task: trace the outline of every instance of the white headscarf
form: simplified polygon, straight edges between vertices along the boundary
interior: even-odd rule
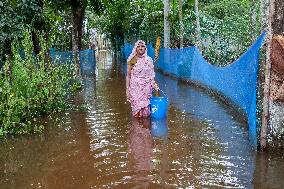
[[[145,52],[142,56],[143,58],[147,57],[147,50],[146,43],[142,40],[138,40],[135,44],[133,48],[131,53],[128,58],[127,61],[128,62],[131,60],[133,60],[131,59],[137,55],[136,49],[137,49],[139,43],[142,43],[145,47]]]

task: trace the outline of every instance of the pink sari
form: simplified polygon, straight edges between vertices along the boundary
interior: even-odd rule
[[[141,57],[136,56],[136,48],[137,48],[138,44],[142,42],[145,46],[146,48],[145,42],[140,40],[136,42],[131,54],[128,58],[127,62],[129,62],[133,57],[137,57],[137,61],[136,63],[131,70],[130,74],[126,74],[129,80],[129,84],[127,94],[127,100],[131,103],[132,111],[132,115],[134,116],[138,114],[140,112],[141,117],[148,117],[150,114],[150,110],[149,106],[150,102],[149,98],[152,96],[152,91],[154,84],[154,79],[155,75],[153,61],[151,57],[147,56],[147,48],[144,53]]]

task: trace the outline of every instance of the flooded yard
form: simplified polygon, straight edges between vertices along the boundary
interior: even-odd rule
[[[117,65],[113,64],[112,53],[105,52],[100,55],[97,63],[98,71],[98,76],[83,77],[83,90],[73,98],[74,104],[86,103],[90,108],[86,111],[68,111],[42,118],[41,122],[45,127],[44,133],[40,135],[18,136],[0,141],[0,189],[27,189],[31,188],[60,189],[131,188],[234,188],[279,189],[284,188],[284,154],[279,152],[267,153],[257,153],[250,143],[245,119],[236,111],[209,95],[188,85],[158,73],[156,75],[160,88],[168,95],[170,102],[167,120],[132,119],[130,105],[126,102],[124,77]]]

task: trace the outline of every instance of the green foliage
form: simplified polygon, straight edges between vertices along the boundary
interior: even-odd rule
[[[203,45],[203,53],[211,63],[219,65],[226,65],[234,60],[248,48],[256,37],[260,32],[260,26],[258,22],[253,26],[251,22],[251,11],[249,1],[231,0],[223,0],[209,5],[203,8],[201,14],[200,18],[201,24],[201,34]]]
[[[63,51],[70,50],[72,49],[72,40],[71,38],[72,34],[72,30],[75,26],[74,25],[74,20],[72,20],[73,15],[77,15],[76,14],[77,9],[82,8],[84,11],[87,6],[88,10],[84,14],[88,12],[92,14],[102,14],[104,7],[103,0],[48,0],[48,5],[49,9],[52,9],[55,14],[59,19],[56,20],[56,22],[53,22],[53,26],[51,30],[53,37],[55,38],[54,43],[52,46]],[[84,29],[83,34],[81,41],[81,49],[88,48],[89,44],[89,37],[88,33]]]
[[[19,134],[37,132],[42,130],[42,126],[33,126],[32,123],[33,119],[41,115],[65,109],[67,105],[65,100],[71,89],[75,89],[70,81],[73,80],[74,69],[65,65],[61,65],[47,64],[45,51],[46,52],[47,48],[43,46],[42,52],[36,57],[31,54],[32,50],[32,43],[29,39],[29,33],[27,32],[22,43],[24,53],[24,57],[17,52],[19,48],[19,44],[14,44],[13,49],[14,55],[12,59],[6,62],[4,69],[0,77],[0,136],[8,134]],[[78,88],[78,84],[76,84],[76,88]]]
[[[104,9],[103,15],[98,19],[94,25],[99,26],[98,28],[100,29],[102,33],[106,33],[112,42],[114,48],[118,49],[123,43],[124,38],[124,34],[130,29],[130,22],[129,24],[130,16],[130,10],[129,12],[130,7],[130,3],[129,1],[121,0],[111,0],[113,1],[102,0]]]
[[[213,3],[205,7],[204,7],[203,11],[206,12],[210,13],[210,15],[214,17],[219,19],[223,19],[229,17],[233,17],[236,15],[240,16],[244,13],[247,14],[249,9],[249,3],[248,1],[232,0],[221,0],[223,1],[218,1],[220,2]]]
[[[53,43],[52,42],[51,47],[53,47],[59,50],[64,51],[68,51],[72,49],[71,44],[71,31],[72,25],[70,16],[71,14],[69,9],[65,9],[67,10],[63,10],[59,11],[60,16],[54,24],[51,30],[50,31],[50,35],[52,39]]]
[[[92,14],[88,14],[92,23],[92,27],[98,28],[100,32],[108,35],[117,50],[124,41],[132,41],[141,38],[149,42],[154,42],[156,37],[162,34],[163,30],[163,5],[162,1],[148,1],[142,0],[130,1],[118,0],[108,1],[104,0],[103,3],[104,10],[103,14],[99,17],[95,16]]]
[[[163,0],[153,0],[149,1],[143,0],[128,1],[122,0],[77,0],[73,1],[69,0],[42,0],[38,1],[34,0],[29,1],[15,0],[12,1],[4,0],[0,2],[0,10],[1,14],[0,23],[0,59],[4,59],[4,54],[9,54],[9,45],[14,39],[21,39],[23,31],[27,28],[31,28],[35,31],[45,31],[54,42],[53,47],[63,50],[71,50],[71,37],[72,21],[71,23],[72,12],[77,6],[87,7],[88,26],[92,28],[97,28],[100,32],[108,35],[112,42],[113,46],[117,49],[126,41],[133,42],[139,38],[144,39],[145,41],[154,43],[157,36],[163,36]],[[259,21],[252,25],[252,12],[255,11],[259,16],[259,4],[251,0],[200,0],[199,3],[202,45],[202,49],[203,53],[209,61],[215,64],[223,65],[230,62],[243,53],[260,32],[260,26]],[[187,43],[195,44],[196,28],[196,19],[194,11],[194,0],[183,0],[184,38]],[[175,0],[171,2],[170,22],[171,20],[171,40],[178,40],[179,35],[178,0]],[[88,46],[88,36],[86,32],[83,35],[83,46]],[[258,16],[255,20],[260,20]]]
[[[129,31],[129,35],[135,35],[136,33],[137,37],[135,38],[140,38],[145,40],[145,41],[154,43],[157,37],[157,36],[161,36],[163,32],[163,5],[162,1],[151,1],[147,2],[143,1],[136,1],[131,3],[131,11],[132,13],[130,19],[131,17],[132,22],[130,22],[131,26]]]
[[[248,0],[203,0],[199,2],[202,48],[202,53],[212,64],[225,65],[233,61],[249,47],[254,40],[260,33],[260,22],[252,23],[252,18],[253,11],[259,16],[259,5],[252,1]],[[102,33],[108,33],[114,39],[118,36],[132,42],[140,38],[150,42],[154,43],[157,36],[163,36],[163,1],[159,0],[155,1],[136,0],[121,4],[121,0],[117,0],[108,3],[105,7],[105,14],[98,19],[97,25],[102,25]],[[183,0],[183,11],[184,30],[185,32],[184,39],[185,43],[196,44],[196,16],[194,12],[194,1],[190,0]],[[179,35],[178,0],[171,1],[171,10],[169,18],[171,23],[171,40],[179,40]]]
[[[105,8],[103,2],[105,0],[88,0],[88,4],[90,8],[91,11],[98,15],[101,15],[103,12]]]
[[[10,48],[11,50],[11,45],[14,40],[21,40],[23,36],[23,30],[30,29],[34,31],[45,31],[47,34],[55,22],[60,18],[55,15],[52,7],[46,1],[42,0],[38,1],[39,0],[31,0],[27,1],[21,0],[15,0],[11,1],[5,0],[0,2],[0,8],[1,15],[0,20],[0,59],[4,60],[6,55],[11,55]]]
[[[21,36],[22,34],[22,28],[24,27],[24,23],[20,21],[23,20],[23,16],[19,14],[14,10],[17,8],[15,4],[12,3],[12,1],[4,0],[0,2],[0,14],[1,12],[0,21],[0,60],[5,58],[5,55],[10,53],[10,45],[9,45],[12,41],[12,40]]]

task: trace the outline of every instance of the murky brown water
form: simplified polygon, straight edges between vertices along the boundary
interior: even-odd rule
[[[271,153],[263,154],[257,153],[251,148],[244,122],[235,114],[228,110],[225,105],[199,91],[157,73],[157,79],[161,87],[169,97],[171,103],[167,120],[157,121],[131,119],[129,103],[126,105],[124,80],[121,74],[115,71],[119,69],[111,64],[111,53],[98,61],[99,73],[98,78],[90,77],[84,78],[84,89],[74,101],[88,103],[91,108],[85,112],[66,112],[50,116],[41,120],[47,128],[42,135],[17,137],[0,142],[0,188],[7,189],[43,188],[52,189],[123,188],[258,188],[269,189],[284,188],[284,153]]]

